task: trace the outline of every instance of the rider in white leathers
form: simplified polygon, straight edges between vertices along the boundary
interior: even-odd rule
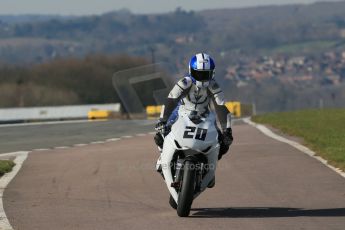
[[[160,118],[156,126],[156,130],[160,132],[156,134],[155,139],[156,144],[162,148],[164,140],[159,133],[166,133],[167,128],[177,119],[178,114],[178,110],[189,111],[195,111],[199,116],[210,112],[210,103],[212,100],[222,131],[218,130],[220,148],[218,158],[219,159],[227,152],[233,140],[231,125],[231,114],[225,105],[224,94],[215,80],[214,75],[215,65],[213,59],[208,54],[200,53],[191,58],[189,65],[189,75],[183,78],[177,82],[169,94],[166,102],[162,110]],[[214,187],[214,182],[212,185],[208,187]]]

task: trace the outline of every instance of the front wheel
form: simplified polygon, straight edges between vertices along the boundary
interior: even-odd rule
[[[184,164],[184,170],[182,184],[180,191],[178,195],[178,199],[177,212],[178,216],[182,217],[186,217],[189,215],[191,207],[193,200],[195,184],[196,173],[195,172],[195,165],[194,163],[190,161],[186,161]]]

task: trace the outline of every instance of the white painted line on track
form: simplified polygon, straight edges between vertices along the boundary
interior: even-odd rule
[[[31,151],[48,151],[52,149],[40,148],[38,149],[34,149]]]
[[[104,144],[106,142],[102,141],[95,141],[93,142],[89,143],[91,144]]]
[[[13,230],[13,229],[8,220],[4,209],[3,202],[3,194],[5,189],[10,182],[16,175],[18,173],[24,162],[27,158],[29,152],[23,152],[17,152],[4,154],[8,156],[12,156],[16,157],[14,161],[16,165],[14,167],[11,172],[7,173],[0,178],[0,229],[3,230]]]
[[[244,118],[243,121],[248,124],[256,128],[266,135],[272,138],[281,142],[286,143],[297,149],[302,152],[319,161],[326,166],[345,178],[345,172],[341,171],[340,169],[336,168],[328,163],[327,160],[326,160],[319,156],[317,156],[315,152],[304,146],[296,142],[283,137],[278,135],[274,133],[269,129],[263,125],[253,122],[248,118]]]
[[[149,132],[148,134],[152,135],[157,133],[155,132]]]
[[[28,151],[17,151],[15,152],[5,153],[1,153],[0,156],[3,157],[12,157],[18,155],[19,155],[25,152],[30,152]]]
[[[87,146],[87,144],[74,144],[75,147],[78,147]]]
[[[67,149],[71,147],[68,146],[61,146],[57,147],[54,147],[54,149]]]
[[[129,135],[127,136],[122,136],[122,138],[130,138],[134,137]]]
[[[141,137],[143,136],[146,136],[148,134],[140,133],[135,135]]]
[[[112,142],[120,140],[120,138],[110,138],[112,139],[107,139],[106,142]]]

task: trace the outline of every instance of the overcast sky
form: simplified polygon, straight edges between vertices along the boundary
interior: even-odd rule
[[[173,11],[175,9],[179,6],[187,10],[198,10],[214,8],[227,8],[253,6],[262,5],[276,4],[311,3],[316,1],[314,0],[0,0],[0,14],[55,14],[72,15],[99,14],[115,10],[126,8],[135,13],[153,13]],[[331,0],[322,0],[325,1],[333,1]]]

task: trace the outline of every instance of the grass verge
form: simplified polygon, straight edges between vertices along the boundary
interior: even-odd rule
[[[0,160],[0,176],[2,176],[6,173],[10,172],[15,165],[15,163],[13,161],[9,160]]]
[[[290,135],[303,138],[304,144],[316,152],[320,156],[327,160],[332,165],[345,171],[345,109],[325,109],[323,110],[307,110],[290,112],[274,113],[257,116],[252,118],[254,122],[270,125]]]

